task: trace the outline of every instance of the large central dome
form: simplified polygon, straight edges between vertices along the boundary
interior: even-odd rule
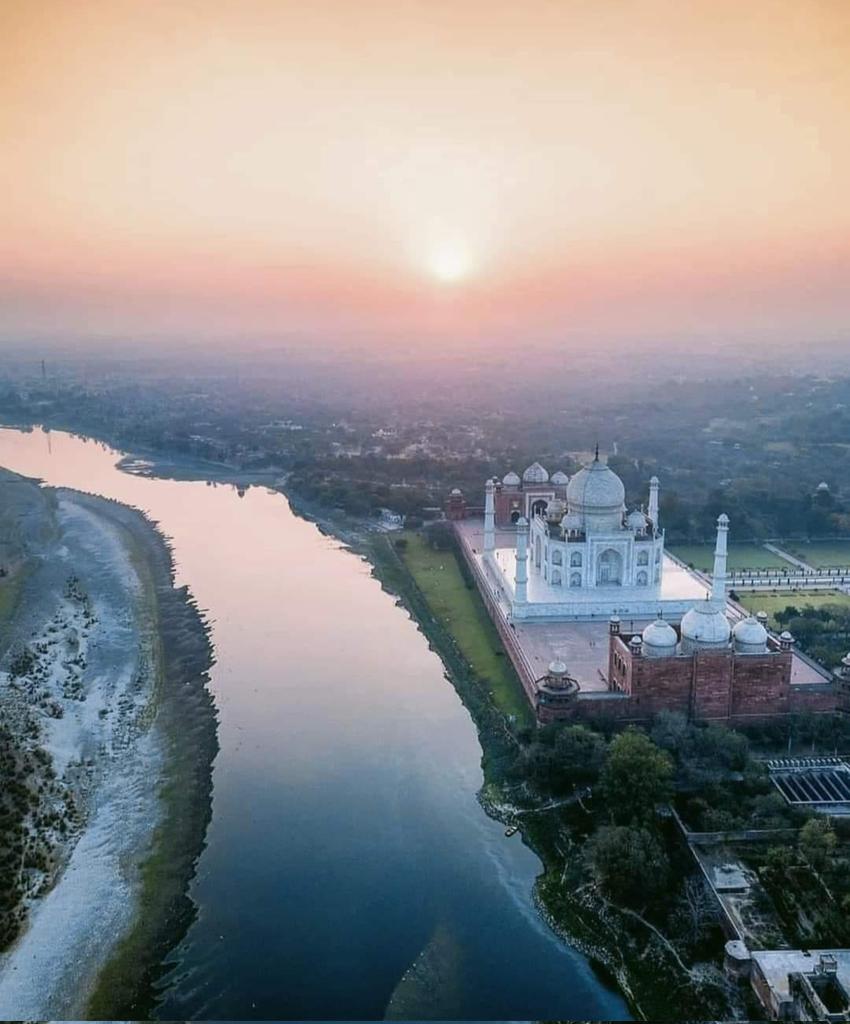
[[[585,527],[617,529],[620,525],[624,509],[625,489],[621,479],[608,466],[597,459],[582,469],[571,478],[567,488],[567,499],[569,511],[580,517],[585,522]]]

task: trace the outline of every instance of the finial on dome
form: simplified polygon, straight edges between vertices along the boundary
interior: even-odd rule
[[[599,445],[598,440],[595,447],[595,455],[594,460],[595,462],[599,462]]]

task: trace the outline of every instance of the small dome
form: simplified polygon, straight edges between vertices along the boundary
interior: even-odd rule
[[[731,633],[729,623],[723,611],[706,599],[689,610],[682,619],[680,626],[684,649],[690,650],[695,647],[706,648],[718,648],[727,646]]]
[[[762,653],[766,650],[768,634],[763,624],[752,615],[736,623],[732,631],[735,648],[738,653]]]
[[[555,659],[548,665],[548,675],[561,676],[568,674],[568,669],[566,663],[559,659]]]
[[[512,487],[519,486],[520,482],[520,477],[513,471],[509,471],[504,477],[502,482],[505,487]]]
[[[450,494],[453,496],[458,496],[462,495],[462,491],[459,488],[455,487],[456,488],[452,488]]]
[[[642,633],[643,643],[647,649],[647,654],[658,656],[674,654],[678,639],[676,632],[669,623],[660,618],[645,627]]]
[[[574,530],[581,530],[582,526],[582,522],[581,518],[578,514],[568,512],[561,518],[561,526],[565,531]]]
[[[569,477],[562,471],[558,469],[551,477],[551,482],[556,485],[566,485],[569,481]]]
[[[605,464],[599,461],[595,461],[588,466],[583,468],[571,478],[567,490],[567,497],[570,509],[580,512],[617,512],[622,508],[625,497],[624,485],[618,476]]]
[[[817,487],[817,491],[822,492],[828,492],[830,489],[828,483],[822,480]]]
[[[636,531],[644,531],[647,527],[647,520],[645,515],[639,510],[634,510],[627,515],[626,523],[629,529]]]
[[[546,508],[546,516],[549,521],[555,523],[559,523],[563,517],[566,510],[565,502],[558,498],[548,500]]]
[[[549,482],[549,475],[545,468],[538,462],[535,462],[525,469],[522,479],[524,483],[539,484],[543,484]]]

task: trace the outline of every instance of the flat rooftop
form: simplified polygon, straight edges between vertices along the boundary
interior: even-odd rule
[[[753,961],[757,963],[770,988],[783,1000],[790,999],[789,975],[793,973],[811,973],[819,966],[822,956],[835,957],[837,969],[837,976],[845,987],[850,988],[850,949],[827,949],[823,950],[758,950],[751,953]]]

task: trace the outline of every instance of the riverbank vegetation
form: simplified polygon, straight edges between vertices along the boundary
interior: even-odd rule
[[[767,828],[785,836],[806,827],[807,815],[789,806],[772,785],[758,752],[850,748],[850,728],[831,716],[753,729],[749,735],[722,726],[693,724],[673,712],[659,715],[650,729],[560,723],[539,729],[512,715],[515,702],[505,699],[503,687],[490,685],[482,668],[511,663],[504,654],[493,656],[500,642],[482,605],[472,613],[480,598],[445,530],[380,537],[374,542],[377,574],[406,603],[446,665],[450,675],[477,723],[484,753],[485,784],[481,797],[491,813],[519,829],[543,861],[544,870],[535,887],[540,910],[555,930],[606,967],[617,979],[637,1014],[645,1019],[722,1018],[744,1014],[741,996],[720,971],[724,940],[717,905],[690,850],[683,829],[706,832]],[[525,699],[515,675],[513,693]]]
[[[456,557],[452,538],[446,530],[434,528],[426,532],[407,531],[393,538],[393,546],[424,597],[432,614],[451,634],[458,646],[460,652],[483,687],[488,690],[496,707],[512,721],[530,726],[532,719],[528,702],[516,673],[465,564]]]
[[[165,957],[187,930],[197,910],[187,892],[204,842],[211,813],[212,763],[218,749],[216,710],[207,684],[212,655],[208,627],[186,587],[174,588],[172,555],[164,539],[140,513],[112,504],[113,519],[126,531],[143,582],[156,643],[156,678],[153,699],[154,721],[165,750],[165,781],[160,790],[161,818],[150,843],[150,851],[140,866],[138,910],[129,933],[123,937],[100,973],[88,1006],[88,1016],[94,1019],[149,1018],[155,1001],[154,985],[164,968]]]

